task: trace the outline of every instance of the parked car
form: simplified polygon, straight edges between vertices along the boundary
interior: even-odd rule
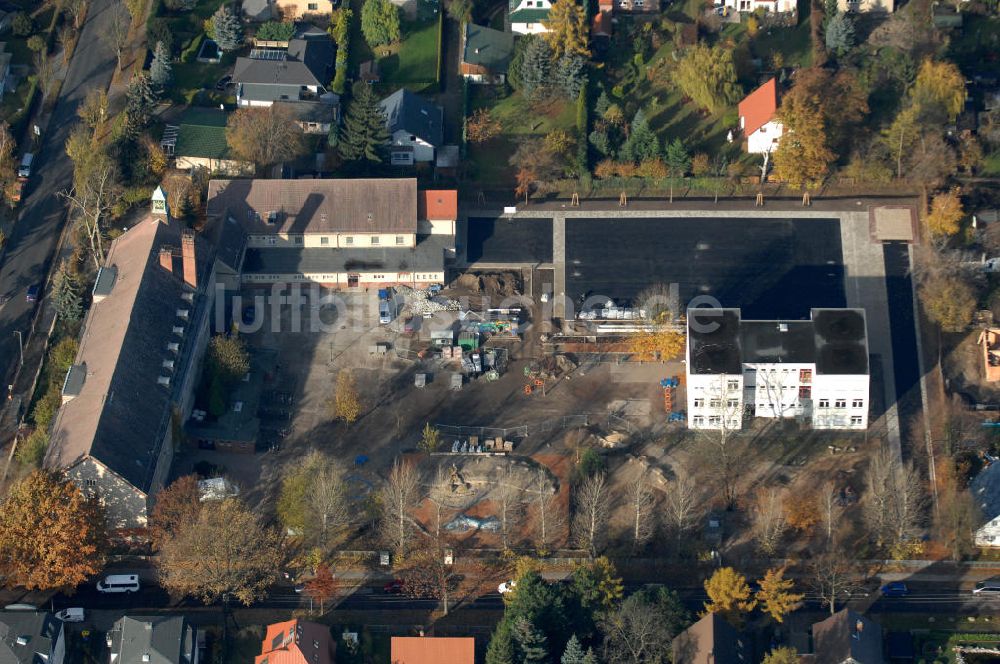
[[[26,291],[26,301],[30,303],[37,302],[40,293],[40,289],[39,285],[35,284],[28,287]]]
[[[901,582],[891,582],[880,587],[883,597],[905,597],[910,593],[905,583]]]
[[[30,177],[33,160],[33,153],[25,153],[22,158],[18,171],[18,177],[26,179]]]
[[[972,591],[973,594],[995,594],[1000,593],[1000,577],[995,576],[980,582],[976,583]]]
[[[137,592],[140,588],[139,578],[137,574],[121,574],[119,575],[110,575],[99,581],[96,585],[98,591],[104,593],[128,593]]]
[[[401,579],[395,579],[388,582],[383,586],[383,592],[393,594],[398,594],[403,591],[404,583]]]
[[[223,91],[227,89],[230,85],[232,81],[232,75],[226,75],[219,79],[215,86],[216,90]]]
[[[85,619],[85,612],[84,608],[77,607],[75,608],[69,608],[56,612],[55,617],[64,622],[69,622],[73,623],[78,622],[83,622]]]

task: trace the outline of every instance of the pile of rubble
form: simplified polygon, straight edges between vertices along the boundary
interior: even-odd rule
[[[439,296],[431,296],[427,290],[415,290],[401,285],[395,290],[404,297],[405,308],[409,313],[419,316],[445,311],[460,311],[460,305],[458,301]]]

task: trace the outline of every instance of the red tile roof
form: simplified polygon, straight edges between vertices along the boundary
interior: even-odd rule
[[[419,219],[434,220],[456,220],[458,215],[457,190],[427,190],[420,192],[418,199],[419,206],[418,211]]]
[[[749,136],[775,117],[778,106],[776,79],[772,78],[752,92],[739,103],[738,111],[744,136]]]
[[[269,625],[262,646],[262,653],[255,658],[255,664],[334,664],[335,645],[329,630],[326,626],[297,619]]]
[[[390,660],[392,664],[474,664],[475,648],[475,640],[471,637],[391,637],[391,655]]]

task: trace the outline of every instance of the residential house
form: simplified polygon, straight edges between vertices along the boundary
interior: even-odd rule
[[[390,661],[394,664],[475,664],[475,639],[471,637],[399,637],[393,636],[391,640],[390,649]]]
[[[512,32],[520,34],[537,34],[549,31],[543,22],[547,20],[551,6],[550,0],[509,0],[509,10],[508,21]]]
[[[242,106],[270,106],[277,101],[326,101],[333,102],[325,86],[333,79],[334,45],[326,34],[312,31],[307,34],[301,34],[289,41],[287,48],[253,48],[248,57],[237,57],[232,77],[236,90],[237,105]]]
[[[63,622],[47,612],[23,611],[1,611],[0,616],[0,664],[62,664],[65,659],[66,644]]]
[[[254,163],[233,158],[226,137],[226,126],[229,115],[225,110],[209,108],[197,108],[191,107],[183,114],[175,127],[168,124],[161,145],[168,154],[174,156],[176,169],[185,170],[204,168],[209,172],[231,176],[252,175],[254,171]]]
[[[415,178],[397,179],[214,180],[209,183],[207,207],[209,230],[218,247],[217,271],[219,282],[235,287],[241,284],[313,283],[349,288],[391,284],[424,285],[443,282],[445,258],[454,256],[457,197],[453,191],[418,191]]]
[[[268,625],[260,654],[255,657],[254,664],[334,664],[336,645],[327,626],[298,619]]]
[[[752,13],[760,10],[769,13],[778,13],[795,12],[797,7],[796,0],[725,0],[725,6],[735,11]]]
[[[173,457],[175,417],[187,418],[192,406],[192,389],[209,334],[209,313],[213,300],[212,248],[209,243],[170,217],[164,193],[159,187],[153,196],[152,213],[113,241],[92,290],[93,303],[85,319],[77,355],[63,383],[61,407],[56,416],[44,465],[51,470],[61,470],[86,493],[97,496],[107,509],[109,524],[122,535],[146,526],[152,496],[165,484]]]
[[[0,42],[0,96],[3,96],[8,90],[13,88],[13,84],[11,81],[11,62],[13,55],[6,51],[6,42]]]
[[[277,101],[274,105],[288,111],[295,122],[305,133],[310,134],[328,135],[333,127],[337,126],[340,121],[340,97],[333,93],[328,93],[323,101]]]
[[[860,309],[813,309],[808,321],[742,321],[739,309],[689,309],[686,372],[688,427],[694,429],[740,429],[747,417],[792,418],[810,422],[813,429],[840,429],[863,430],[867,429],[870,385],[865,312]]]
[[[272,19],[275,14],[272,4],[272,0],[242,0],[241,6],[242,14],[247,20],[257,22],[264,22]]]
[[[395,165],[411,165],[421,162],[433,162],[436,148],[443,144],[443,109],[409,90],[402,88],[381,101],[380,105],[386,117],[391,142],[390,149],[390,164]]]
[[[777,117],[778,101],[777,80],[772,78],[753,91],[738,104],[738,111],[740,128],[747,141],[747,151],[752,154],[763,154],[772,152],[776,149],[783,132],[783,125]]]
[[[462,45],[462,58],[460,64],[460,71],[464,78],[473,83],[504,84],[514,48],[514,37],[512,33],[496,30],[466,22],[463,34]]]
[[[708,613],[703,617],[673,639],[672,646],[673,664],[738,664],[751,662],[751,648],[734,628],[717,613]]]
[[[838,11],[845,12],[893,12],[895,8],[895,0],[838,0],[837,5]]]
[[[329,18],[335,8],[336,4],[333,0],[272,0],[273,7],[284,21],[293,21],[320,17]]]
[[[814,659],[815,664],[884,664],[881,625],[849,609],[844,609],[820,622],[813,624],[812,628]]]
[[[127,615],[115,621],[111,631],[106,634],[106,644],[110,652],[110,664],[199,664],[198,631],[184,616],[172,615],[131,616]]]
[[[993,462],[976,475],[970,483],[969,489],[977,506],[981,525],[975,530],[974,537],[975,546],[994,548],[1000,547],[1000,463]]]

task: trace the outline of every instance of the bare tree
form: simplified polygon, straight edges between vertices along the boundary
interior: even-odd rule
[[[419,495],[419,481],[418,472],[413,465],[396,460],[385,483],[380,492],[382,501],[381,527],[384,539],[400,554],[405,553],[413,535],[414,527],[410,513],[417,503]]]
[[[67,16],[71,19],[74,29],[79,30],[82,25],[82,20],[85,14],[87,4],[86,0],[64,0],[63,5],[63,9]]]
[[[314,452],[323,458],[314,467],[311,477],[311,487],[307,497],[311,514],[318,522],[316,533],[322,543],[327,544],[332,536],[350,522],[351,514],[343,469],[331,459],[319,452]]]
[[[510,537],[519,520],[522,504],[522,489],[516,482],[515,473],[510,465],[504,465],[498,474],[496,483],[491,493],[491,498],[495,508],[497,517],[500,522],[500,530],[502,545],[505,550],[510,549]]]
[[[839,551],[832,551],[814,558],[810,566],[810,571],[815,592],[829,609],[831,615],[835,614],[838,600],[846,603],[852,595],[860,591],[856,570],[850,557]]]
[[[592,557],[596,555],[605,534],[609,511],[607,482],[604,473],[599,473],[587,478],[581,483],[576,492],[574,524],[574,532],[577,543],[581,548],[586,548]]]
[[[684,469],[678,468],[676,472],[676,478],[668,484],[663,505],[663,512],[668,527],[678,546],[688,532],[694,527],[699,515],[699,495],[695,482]]]
[[[839,499],[838,491],[835,483],[831,481],[827,481],[822,485],[818,494],[818,504],[820,512],[820,520],[823,526],[827,541],[828,547],[834,543],[833,537],[835,529],[843,512]]]
[[[755,492],[753,507],[751,514],[753,536],[762,552],[769,555],[774,554],[787,528],[787,523],[784,502],[784,491],[776,487],[761,488]]]
[[[707,402],[708,422],[709,428],[700,430],[703,451],[712,465],[717,468],[722,483],[723,495],[726,507],[730,509],[736,505],[740,449],[742,442],[736,434],[741,425],[742,413],[738,382],[725,375],[720,375],[715,383],[704,390],[704,397]]]
[[[657,501],[653,490],[645,473],[643,473],[628,485],[628,496],[632,519],[631,528],[633,551],[638,551],[653,535],[656,529],[655,509]]]
[[[113,162],[103,155],[90,164],[84,177],[69,191],[63,191],[58,194],[69,202],[71,209],[75,211],[86,232],[95,268],[99,268],[104,258],[103,239],[107,219],[116,199],[120,188],[117,178],[117,171]]]
[[[788,400],[785,396],[785,386],[787,373],[773,368],[767,371],[756,371],[757,386],[762,389],[757,392],[762,392],[773,417],[783,417],[785,409],[784,405]]]
[[[449,482],[449,472],[444,466],[439,465],[435,472],[434,479],[427,496],[434,508],[434,538],[440,544],[442,521],[442,512],[448,507],[442,498],[441,487],[447,486]]]
[[[552,487],[548,474],[540,467],[536,472],[530,489],[531,501],[534,507],[534,523],[536,534],[536,547],[541,552],[548,552],[558,530],[564,525],[564,519],[558,504],[558,492]]]
[[[57,83],[56,74],[52,63],[52,59],[43,52],[36,52],[34,56],[34,64],[36,75],[37,84],[41,94],[42,104],[49,99]]]
[[[672,635],[670,629],[662,614],[645,600],[642,592],[631,595],[608,613],[601,620],[601,627],[605,636],[604,647],[604,657],[610,664],[643,664],[649,662],[667,661]]]
[[[116,54],[118,65],[118,70],[122,72],[123,66],[123,59],[124,51],[128,43],[129,34],[131,23],[131,16],[126,7],[122,2],[116,2],[111,9],[111,17],[107,32],[103,33],[105,38]]]
[[[926,502],[926,494],[919,474],[911,463],[902,464],[887,446],[883,447],[872,457],[866,477],[868,489],[864,505],[864,517],[870,533],[880,546],[891,549],[918,536],[923,519]]]

